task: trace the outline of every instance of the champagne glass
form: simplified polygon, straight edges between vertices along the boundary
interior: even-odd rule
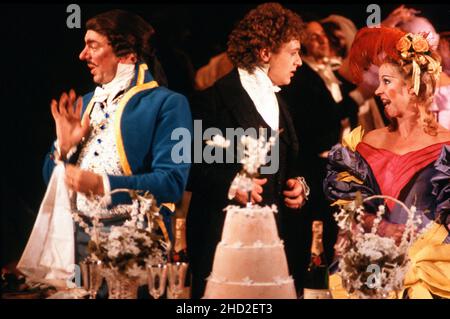
[[[155,299],[157,299],[163,295],[165,290],[167,275],[167,265],[165,264],[160,263],[156,264],[147,266],[148,274],[148,287],[150,295]]]
[[[102,283],[103,279],[101,272],[101,261],[94,261],[90,259],[87,259],[81,262],[80,261],[80,266],[82,274],[83,284],[83,288],[88,291],[91,299],[95,299],[98,291]]]
[[[174,263],[169,263],[169,287],[171,292],[172,292],[174,299],[178,299],[178,298],[181,294],[183,292],[184,284],[188,266],[188,263],[184,262],[178,262]]]

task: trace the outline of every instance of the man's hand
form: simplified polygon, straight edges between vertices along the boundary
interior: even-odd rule
[[[304,205],[305,201],[305,195],[304,197],[305,191],[303,185],[296,179],[289,179],[286,183],[288,190],[284,191],[283,193],[285,197],[284,201],[286,206],[289,208],[294,209],[298,209],[302,207]]]
[[[68,187],[72,190],[76,192],[80,192],[89,195],[97,195],[104,196],[103,180],[101,175],[96,174],[89,171],[83,170],[73,165],[67,164],[65,167],[65,181]]]
[[[253,178],[253,189],[251,193],[251,200],[252,204],[261,202],[262,201],[262,197],[261,195],[263,191],[263,187],[262,186],[267,183],[267,179],[265,178],[263,179]],[[234,199],[238,202],[243,205],[246,205],[248,201],[248,193],[241,190],[237,190]]]
[[[82,104],[82,99],[78,98],[75,109],[74,108],[76,97],[75,91],[71,89],[69,94],[63,92],[58,103],[56,100],[52,100],[51,105],[51,109],[52,115],[55,121],[57,137],[59,144],[62,159],[65,158],[70,149],[74,146],[80,143],[83,137],[87,135],[89,131],[89,118],[86,116],[82,124],[81,120]]]
[[[413,19],[416,15],[420,13],[420,11],[412,8],[407,8],[403,5],[402,5],[396,9],[389,14],[387,18],[383,21],[381,23],[382,26],[389,27],[393,28],[398,26],[399,24],[408,22]]]

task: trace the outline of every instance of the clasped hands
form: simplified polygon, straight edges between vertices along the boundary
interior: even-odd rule
[[[63,92],[58,102],[54,98],[51,102],[51,112],[55,121],[59,150],[59,159],[65,159],[70,149],[79,144],[89,133],[89,116],[81,117],[82,111],[82,101],[81,97],[76,97],[76,92],[72,88],[69,93]],[[90,195],[104,195],[103,178],[99,175],[70,164],[66,164],[65,169],[65,181],[68,187],[75,192],[79,192]]]
[[[284,202],[287,207],[293,209],[299,209],[304,205],[305,201],[305,190],[302,184],[296,179],[293,178],[286,181],[287,190],[283,191],[284,198]],[[252,204],[258,203],[262,201],[262,197],[263,187],[267,182],[267,178],[260,179],[258,178],[253,178],[253,189],[251,193],[251,200]],[[248,202],[248,193],[242,190],[237,190],[234,199],[241,204],[244,205]]]

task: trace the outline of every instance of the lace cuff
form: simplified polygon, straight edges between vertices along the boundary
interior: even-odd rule
[[[68,152],[66,155],[65,159],[62,158],[61,153],[61,152],[58,140],[57,139],[54,143],[55,152],[54,153],[54,162],[57,164],[64,162],[76,153],[77,149],[77,145],[73,146]]]
[[[103,205],[108,206],[112,203],[112,199],[110,194],[111,192],[111,188],[108,175],[104,173],[102,174],[101,174],[103,182],[104,195],[103,200]]]

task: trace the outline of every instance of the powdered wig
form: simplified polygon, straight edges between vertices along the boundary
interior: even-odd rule
[[[259,6],[249,12],[238,24],[229,36],[227,54],[233,65],[244,69],[250,72],[261,63],[259,53],[261,49],[268,49],[274,53],[278,51],[282,45],[292,40],[301,40],[303,28],[303,24],[300,16],[277,3],[266,3]]]

